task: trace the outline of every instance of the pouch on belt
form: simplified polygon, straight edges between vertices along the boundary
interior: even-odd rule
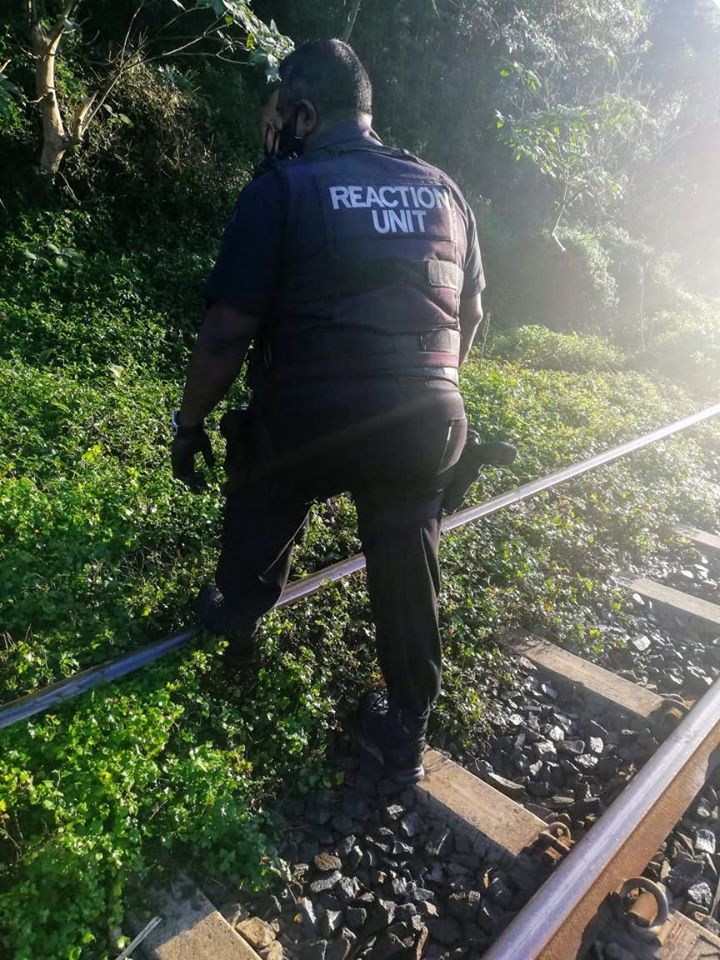
[[[443,511],[448,514],[455,512],[460,508],[470,487],[478,480],[482,466],[490,465],[499,466],[512,464],[517,454],[516,448],[510,444],[502,441],[483,442],[478,431],[473,428],[468,428],[466,444],[453,472],[452,478],[445,492],[443,500]]]
[[[247,405],[239,408],[229,410],[223,415],[219,423],[220,432],[226,442],[226,450],[224,462],[224,469],[229,481],[233,483],[242,482],[246,476],[252,459],[253,443],[252,416]]]

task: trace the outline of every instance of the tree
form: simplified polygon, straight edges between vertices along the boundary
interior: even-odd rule
[[[565,251],[557,233],[566,214],[581,202],[603,211],[607,204],[620,198],[626,186],[627,176],[622,164],[617,162],[623,155],[622,146],[635,136],[645,111],[638,101],[620,95],[604,95],[595,103],[586,106],[570,107],[559,105],[529,112],[517,119],[497,113],[496,127],[507,130],[503,139],[513,150],[516,160],[528,159],[552,185],[554,212],[550,235],[558,246]],[[533,87],[540,82],[533,78]]]
[[[35,99],[42,122],[43,143],[40,161],[40,169],[51,178],[55,177],[67,152],[79,146],[92,122],[96,120],[114,89],[126,73],[154,61],[192,55],[217,57],[245,63],[236,57],[249,53],[249,61],[264,66],[270,79],[275,77],[280,60],[292,49],[291,40],[279,33],[273,21],[266,25],[250,8],[249,0],[139,0],[129,5],[129,15],[121,42],[108,44],[106,61],[93,78],[90,92],[72,107],[63,101],[56,82],[56,68],[61,44],[70,34],[83,43],[83,22],[79,20],[87,0],[64,0],[59,6],[51,0],[27,0],[28,25],[35,68]]]

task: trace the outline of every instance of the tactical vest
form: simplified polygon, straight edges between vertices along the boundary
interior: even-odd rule
[[[372,140],[362,138],[316,150],[302,158],[278,161],[270,174],[281,177],[286,195],[287,217],[280,288],[260,344],[264,366],[273,381],[286,381],[304,377],[396,375],[439,376],[456,380],[460,338],[458,318],[466,247],[466,225],[461,212],[463,201],[455,185],[442,172],[402,151],[387,148]]]

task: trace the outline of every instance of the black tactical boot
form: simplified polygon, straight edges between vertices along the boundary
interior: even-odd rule
[[[364,698],[361,708],[359,740],[362,747],[383,763],[386,775],[400,784],[412,784],[422,779],[425,773],[422,764],[428,716],[414,717],[388,701],[384,694],[371,694]]]
[[[210,632],[223,636],[228,640],[228,647],[222,652],[223,664],[232,673],[248,666],[253,660],[255,651],[255,639],[259,621],[249,621],[247,617],[229,609],[224,597],[215,584],[211,583],[202,588],[195,602],[195,609],[202,626]]]

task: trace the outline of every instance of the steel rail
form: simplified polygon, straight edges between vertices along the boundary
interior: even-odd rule
[[[710,768],[720,762],[720,678],[713,685],[657,750],[628,785],[483,956],[483,960],[571,960],[585,945],[582,938],[606,897],[626,880],[640,874],[705,783]]]
[[[198,632],[197,628],[192,628],[149,644],[116,658],[105,661],[99,665],[79,672],[30,694],[12,701],[0,709],[0,730],[67,701],[98,686],[112,681],[141,668],[186,645]]]
[[[152,663],[189,643],[200,632],[195,627],[155,642],[86,670],[0,707],[0,729],[8,727],[107,682],[114,680]],[[720,402],[632,440],[613,447],[585,460],[557,471],[445,518],[441,530],[447,532],[513,505],[658,441],[710,419],[720,414]],[[282,607],[315,593],[323,586],[365,569],[365,557],[358,554],[287,585],[277,606]]]

